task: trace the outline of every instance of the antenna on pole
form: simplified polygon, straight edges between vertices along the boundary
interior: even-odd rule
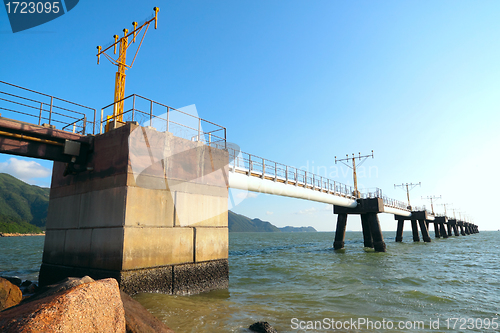
[[[441,199],[441,194],[439,197],[435,196],[432,196],[422,197],[422,199],[426,199],[430,200],[431,204],[431,207],[432,215],[436,215],[434,213],[433,204],[433,200]]]
[[[139,50],[149,27],[150,23],[154,21],[155,29],[157,28],[157,18],[159,10],[159,7],[153,7],[154,17],[148,20],[139,26],[137,22],[132,22],[133,27],[133,31],[129,33],[128,29],[123,29],[124,36],[120,38],[117,34],[113,36],[115,41],[103,50],[101,46],[97,46],[97,64],[99,64],[100,56],[104,55],[110,62],[118,67],[115,77],[114,106],[113,117],[108,117],[116,125],[117,121],[123,123],[123,110],[125,90],[125,73],[126,69],[132,68]],[[130,46],[128,38],[132,35],[132,43],[135,43],[137,35],[141,33],[141,31],[144,31],[143,35],[138,46],[133,59],[130,65],[126,65],[127,50]],[[105,52],[113,48],[113,53],[116,54],[117,46],[119,47],[118,57],[116,60]],[[109,131],[109,121],[106,125],[106,131]]]
[[[351,158],[348,154],[346,154],[346,158],[341,159],[337,159],[336,155],[335,158],[335,164],[337,164],[337,162],[341,162],[345,165],[353,170],[354,189],[354,195],[356,198],[360,198],[360,194],[358,190],[357,183],[356,162],[355,163],[356,158],[360,161],[358,165],[359,166],[369,157],[375,158],[374,157],[373,149],[370,155],[367,155],[361,156],[361,153],[359,152],[357,157],[356,157],[354,153],[353,153]],[[345,162],[349,162],[352,161],[352,166]]]
[[[406,188],[408,204],[408,208],[411,212],[412,208],[410,202],[410,196],[409,192],[417,186],[421,186],[421,182],[417,183],[403,183],[400,185],[398,185],[394,184],[394,188],[399,188],[397,187],[404,189]]]

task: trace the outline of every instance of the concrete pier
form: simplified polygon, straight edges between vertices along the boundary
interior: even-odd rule
[[[464,222],[462,221],[457,221],[457,225],[460,229],[460,233],[462,236],[466,236],[465,230],[464,227]]]
[[[360,214],[360,216],[362,224],[362,229],[364,241],[364,247],[372,248],[374,247],[373,243],[373,239],[370,224],[370,222],[367,214]]]
[[[340,249],[344,247],[345,227],[347,219],[347,215],[352,214],[357,214],[361,216],[365,247],[369,247],[373,248],[378,252],[386,252],[386,245],[384,241],[377,213],[384,212],[384,205],[382,199],[378,198],[370,198],[368,199],[357,199],[358,206],[354,208],[350,208],[334,205],[334,214],[338,214],[337,230],[335,236],[334,249]]]
[[[398,222],[396,234],[396,238],[395,241],[398,242],[402,242],[403,238],[403,237],[404,219],[399,219],[397,220]]]
[[[434,226],[435,238],[439,238],[441,237],[440,232],[439,223],[436,223],[436,221],[434,221]]]
[[[347,219],[347,214],[339,214],[338,213],[336,230],[334,243],[333,245],[335,250],[342,249],[344,246],[344,242],[346,229]]]
[[[428,225],[426,222],[426,220],[421,219],[417,222],[419,222],[419,224],[424,242],[431,242],[431,239],[428,230]]]
[[[449,226],[450,225],[454,235],[457,236],[461,235],[460,234],[458,230],[457,223],[456,219],[449,219],[448,222]]]
[[[414,243],[415,242],[420,242],[419,232],[418,229],[417,220],[411,220],[412,234]]]
[[[436,216],[435,219],[434,223],[438,225],[439,225],[439,229],[440,235],[442,238],[448,238],[448,232],[445,228],[445,224],[449,223],[447,217],[443,216]]]
[[[408,219],[411,223],[413,240],[415,242],[420,242],[419,227],[421,232],[423,241],[426,242],[431,242],[431,239],[429,235],[428,226],[429,217],[426,211],[412,211],[411,216],[407,216],[395,215],[395,218],[398,222],[398,227],[396,235],[396,242],[402,242],[403,238],[402,236],[403,232],[404,221]]]
[[[452,229],[452,227],[450,223],[448,223],[450,222],[446,223],[447,231],[447,233],[449,237],[453,236]]]
[[[171,133],[130,124],[95,137],[88,165],[94,170],[64,177],[65,163],[54,163],[44,250],[39,280],[41,285],[50,284],[68,276],[81,276],[88,275],[96,279],[110,277],[117,279],[121,289],[128,293],[157,292],[176,294],[190,294],[228,287],[228,268],[227,173],[228,151],[211,148],[201,143],[176,137]]]

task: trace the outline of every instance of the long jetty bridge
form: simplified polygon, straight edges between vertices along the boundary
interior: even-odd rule
[[[124,111],[116,118],[116,102],[99,110],[1,81],[0,83],[0,153],[54,160],[43,260],[40,272],[40,284],[49,284],[67,276],[115,277],[126,292],[157,291],[177,294],[194,293],[228,286],[228,227],[227,216],[228,188],[245,190],[332,204],[337,220],[334,249],[343,249],[348,214],[360,214],[365,246],[384,253],[386,248],[378,217],[380,213],[393,214],[397,223],[396,242],[402,242],[404,221],[410,221],[413,233],[413,241],[431,242],[429,227],[433,222],[435,239],[470,235],[479,232],[476,224],[449,216],[435,216],[424,208],[412,208],[406,203],[386,197],[380,189],[362,192],[350,186],[289,166],[245,153],[226,141],[226,128],[138,95],[131,95],[118,101]]]

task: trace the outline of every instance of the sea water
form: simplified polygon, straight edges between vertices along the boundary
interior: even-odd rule
[[[431,243],[413,243],[411,233],[405,232],[403,244],[394,242],[395,232],[384,232],[387,246],[387,253],[379,253],[363,248],[362,232],[346,232],[345,250],[335,251],[331,248],[335,233],[229,233],[229,260],[230,278],[229,289],[188,296],[176,296],[157,294],[140,294],[133,296],[152,313],[177,332],[248,332],[248,326],[257,321],[267,321],[280,332],[500,332],[500,232],[492,231],[467,236],[451,237],[447,239],[432,239]],[[0,238],[0,275],[17,275],[23,278],[35,279],[40,265],[44,237],[18,237],[14,238]]]

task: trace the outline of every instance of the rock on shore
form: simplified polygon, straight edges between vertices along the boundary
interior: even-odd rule
[[[73,288],[8,309],[0,313],[0,325],[1,331],[7,333],[22,332],[73,332],[77,333],[96,332],[125,332],[125,317],[123,304],[121,300],[118,284],[115,279],[106,279],[93,282],[81,284]]]
[[[18,286],[15,285],[6,279],[0,277],[0,311],[16,305],[22,300],[22,293]]]
[[[18,305],[0,312],[0,331],[5,333],[16,332],[26,333],[37,332],[89,332],[164,333],[174,333],[166,325],[152,315],[138,302],[119,290],[118,285],[115,279],[107,279],[95,281],[87,276],[82,278],[67,278],[56,284],[41,288],[37,294],[25,299]],[[8,287],[17,288],[20,294],[19,288],[11,284],[8,280],[3,280]],[[11,301],[12,307],[21,300]]]

